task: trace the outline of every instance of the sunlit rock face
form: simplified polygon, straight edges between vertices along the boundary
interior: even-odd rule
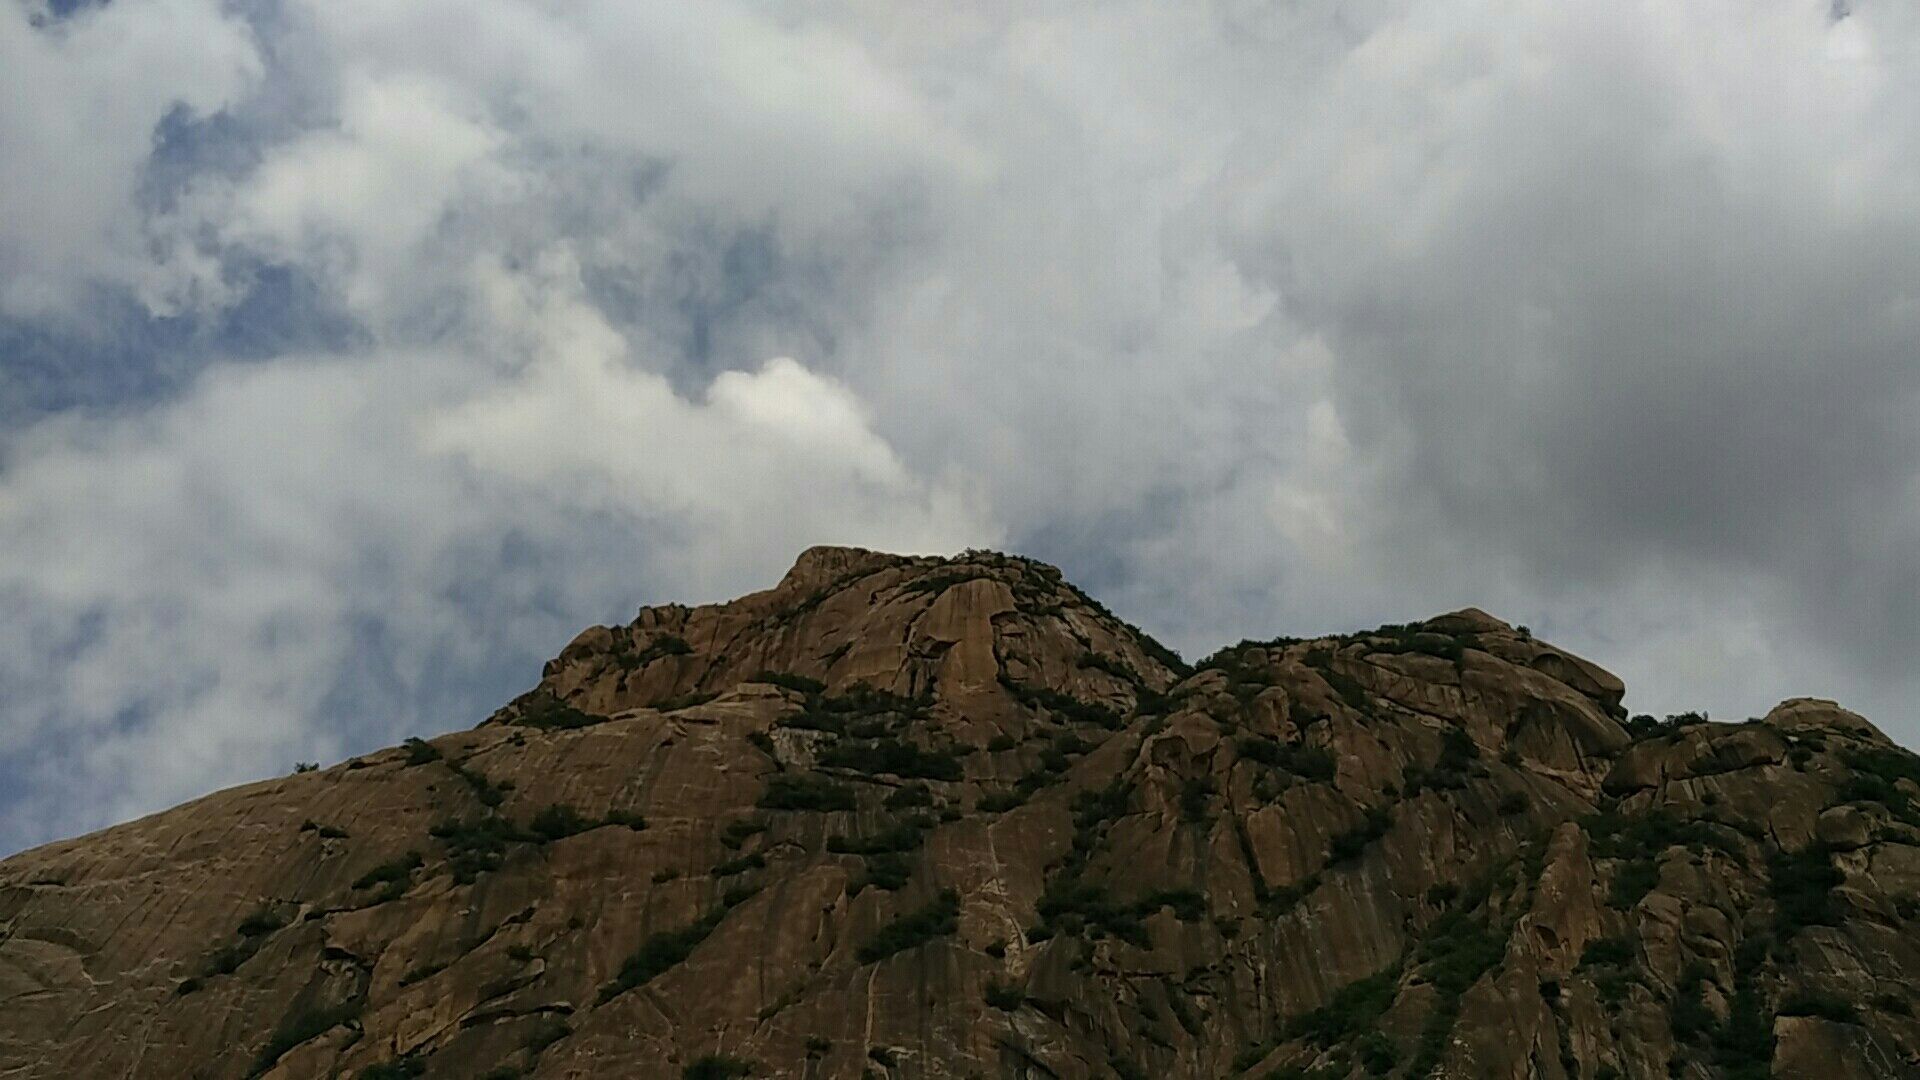
[[[0,862],[0,1077],[417,1077],[1356,1078],[1902,1077],[1920,1073],[1920,761],[1834,703],[1797,698],[1744,725],[1625,717],[1617,678],[1477,609],[1343,637],[1241,643],[1192,668],[1037,562],[990,553],[926,559],[822,547],[805,552],[777,587],[721,605],[647,608],[628,626],[588,628],[546,666],[540,684],[470,730],[231,791]]]

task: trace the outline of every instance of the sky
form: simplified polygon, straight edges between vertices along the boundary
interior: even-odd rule
[[[1788,695],[1831,696],[1920,744],[1920,7],[1894,0],[1276,0],[786,4],[760,0],[0,0],[0,853],[105,826],[215,789],[478,722],[585,625],[628,621],[642,603],[715,601],[767,586],[815,542],[930,553],[986,546],[1039,557],[1193,659],[1242,638],[1344,631],[1478,605],[1620,673],[1634,712],[1757,716]]]

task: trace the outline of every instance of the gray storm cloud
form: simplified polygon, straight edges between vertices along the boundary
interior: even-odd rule
[[[1920,264],[1920,23],[1905,4],[1774,2],[963,5],[904,13],[885,5],[455,2],[119,0],[69,11],[9,2],[0,19],[0,369],[57,355],[58,406],[13,404],[0,446],[0,849],[100,825],[227,783],[478,719],[581,626],[660,599],[712,599],[763,586],[813,541],[932,551],[1000,544],[1045,558],[1190,654],[1245,636],[1343,629],[1479,603],[1621,671],[1634,708],[1746,716],[1793,692],[1836,695],[1912,743],[1920,621]],[[168,372],[132,392],[99,390],[107,357]]]

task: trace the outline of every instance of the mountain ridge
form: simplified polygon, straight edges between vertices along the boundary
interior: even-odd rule
[[[1744,725],[1627,716],[1620,679],[1476,608],[1354,634],[1240,643],[1192,667],[1038,561],[988,552],[912,557],[825,546],[807,550],[775,587],[722,604],[644,607],[630,624],[587,628],[544,667],[539,684],[472,728],[206,796],[166,812],[0,860],[0,1076],[276,1077],[788,1077],[1606,1077],[1901,1076],[1919,1069],[1920,763],[1863,718],[1820,699],[1794,698]]]

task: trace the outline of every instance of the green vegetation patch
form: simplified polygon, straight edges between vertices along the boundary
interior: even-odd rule
[[[1243,737],[1235,744],[1240,758],[1280,769],[1311,782],[1327,782],[1334,778],[1336,770],[1334,758],[1323,748],[1298,744],[1287,744],[1266,736],[1255,735]]]
[[[482,874],[498,869],[503,862],[509,844],[534,839],[531,834],[520,829],[510,821],[497,815],[489,815],[473,819],[443,821],[429,828],[430,835],[442,842],[449,853],[449,865],[456,883],[471,884]]]
[[[844,785],[813,774],[778,773],[770,777],[766,788],[756,804],[759,808],[777,810],[842,811],[857,809],[857,800],[853,791]]]
[[[1494,931],[1482,917],[1477,918],[1458,908],[1440,917],[1429,930],[1415,957],[1421,974],[1435,986],[1439,999],[1425,1023],[1408,1076],[1426,1077],[1439,1066],[1447,1041],[1459,1014],[1461,996],[1505,955],[1506,935]]]
[[[1463,728],[1453,727],[1448,729],[1442,741],[1441,752],[1431,767],[1411,767],[1406,770],[1404,788],[1409,797],[1423,790],[1461,790],[1473,776],[1485,774],[1485,768],[1477,762],[1481,755],[1478,746]]]
[[[828,837],[827,851],[840,854],[869,855],[912,851],[920,847],[923,841],[923,831],[931,822],[915,819],[896,823],[878,833],[863,837],[856,837],[838,834]]]
[[[795,691],[808,696],[817,696],[825,694],[826,686],[821,681],[789,672],[763,671],[754,676],[753,681],[769,684]]]
[[[1801,927],[1838,925],[1841,918],[1840,906],[1832,891],[1844,882],[1844,875],[1833,865],[1830,850],[1825,844],[1815,841],[1797,852],[1779,852],[1770,861],[1769,891],[1776,905],[1775,928],[1783,936],[1790,936]]]
[[[1025,1004],[1026,998],[1024,991],[1016,986],[1001,983],[996,980],[988,983],[984,990],[985,1001],[991,1007],[998,1010],[1010,1012],[1018,1010]]]
[[[354,890],[370,888],[377,885],[397,886],[402,893],[411,879],[412,872],[422,866],[425,860],[419,851],[410,851],[403,855],[373,867],[351,884]]]
[[[402,743],[402,748],[405,752],[404,764],[409,767],[427,764],[441,759],[441,752],[430,744],[416,737],[409,737]]]
[[[1606,812],[1590,816],[1581,822],[1590,840],[1590,850],[1596,858],[1624,860],[1624,864],[1615,869],[1610,890],[1609,904],[1621,910],[1633,908],[1658,882],[1658,859],[1669,849],[1679,845],[1693,851],[1720,851],[1743,863],[1747,860],[1735,833],[1708,822],[1681,819],[1666,809],[1656,809],[1632,816]]]
[[[600,988],[598,1002],[603,1004],[622,993],[640,986],[682,962],[717,928],[725,916],[728,906],[720,906],[713,909],[693,924],[674,930],[655,933],[644,940],[637,950],[626,959],[616,977]]]
[[[752,1075],[756,1064],[746,1059],[723,1055],[706,1055],[689,1064],[682,1072],[683,1080],[737,1080]]]
[[[1017,808],[1026,802],[1028,796],[1017,791],[982,793],[975,802],[975,809],[983,813],[997,814]]]
[[[1070,724],[1087,724],[1111,730],[1121,728],[1123,720],[1119,713],[1104,704],[1089,702],[1049,688],[1025,684],[1003,674],[1000,683],[1016,701],[1026,707],[1044,709],[1055,718]]]
[[[1368,654],[1415,654],[1432,656],[1459,665],[1463,660],[1465,650],[1478,647],[1478,639],[1471,633],[1452,634],[1437,632],[1420,623],[1384,625],[1362,636]]]
[[[1896,818],[1910,825],[1920,826],[1920,809],[1906,792],[1896,785],[1902,780],[1920,786],[1920,757],[1902,750],[1875,747],[1870,749],[1845,751],[1842,757],[1852,772],[1838,793],[1841,802],[1870,802],[1883,806]]]
[[[913,743],[887,737],[869,741],[843,742],[830,748],[818,759],[821,766],[843,768],[871,775],[889,774],[911,779],[958,781],[963,773],[960,752],[953,748],[927,749]]]
[[[267,1072],[290,1050],[339,1026],[354,1021],[359,1017],[364,1002],[356,999],[336,1006],[302,1008],[286,1016],[276,1027],[258,1056],[248,1076],[257,1077]]]
[[[514,704],[515,714],[511,724],[543,730],[572,730],[597,724],[608,720],[605,716],[587,713],[565,702],[548,690],[537,689],[521,696]]]
[[[1357,859],[1375,841],[1385,836],[1391,826],[1391,813],[1386,807],[1369,807],[1361,824],[1332,837],[1329,845],[1328,866],[1337,866]]]
[[[528,830],[535,839],[544,842],[556,841],[594,828],[599,823],[584,817],[571,807],[563,804],[552,804],[539,811],[529,822]]]
[[[780,726],[808,730],[815,730],[861,738],[878,738],[902,722],[923,718],[933,702],[929,696],[909,698],[856,683],[837,695],[805,690],[807,700],[801,713],[779,720]],[[782,682],[776,684],[798,689],[806,683]]]
[[[1327,1003],[1295,1018],[1287,1025],[1289,1038],[1303,1038],[1325,1047],[1374,1029],[1380,1018],[1393,1003],[1400,971],[1395,966],[1341,987]]]
[[[612,656],[616,665],[626,672],[642,669],[655,661],[666,657],[691,654],[692,649],[688,642],[676,635],[666,634],[658,637],[636,651],[630,641],[615,647]]]
[[[721,844],[731,850],[739,850],[748,838],[768,831],[768,825],[765,821],[755,818],[744,818],[731,821],[723,830],[719,838]]]
[[[918,947],[938,938],[955,934],[958,928],[959,899],[956,890],[943,889],[931,902],[884,925],[874,938],[858,949],[857,956],[862,964],[876,963],[900,952]]]
[[[1734,985],[1724,1022],[1705,1004],[1703,986],[1711,976],[1704,964],[1692,963],[1682,972],[1671,1007],[1670,1020],[1676,1041],[1701,1049],[1718,1074],[1732,1080],[1763,1080],[1770,1076],[1774,1044],[1772,1015],[1767,1012],[1755,978],[1765,961],[1768,945],[1766,938],[1752,938],[1742,942],[1735,955]]]

